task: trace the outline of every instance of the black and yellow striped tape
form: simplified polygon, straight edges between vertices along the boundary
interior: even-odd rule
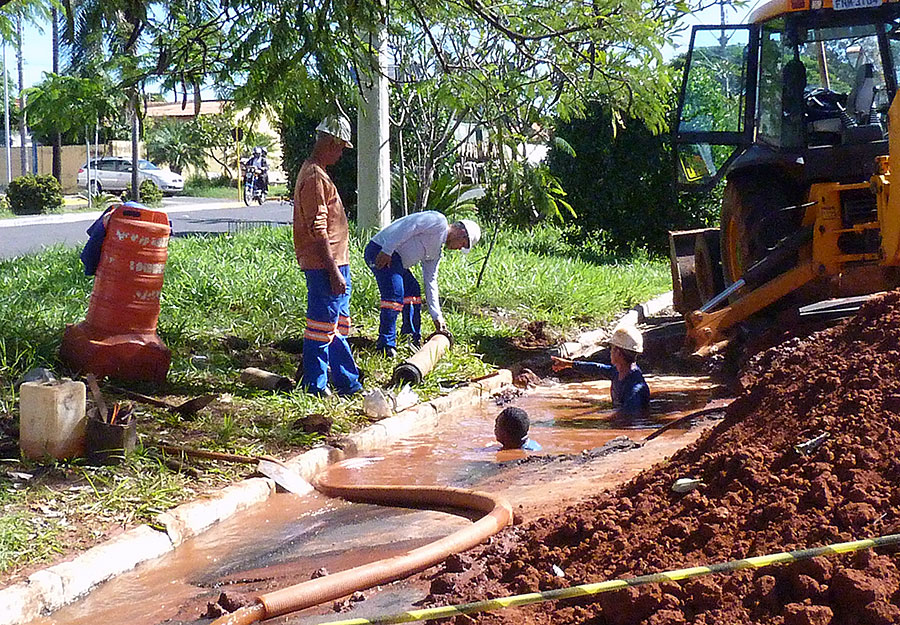
[[[574,586],[543,592],[529,593],[463,604],[416,610],[369,619],[359,618],[328,622],[320,625],[370,625],[421,621],[527,605],[543,602],[598,594],[628,587],[682,580],[712,574],[730,572],[750,568],[761,568],[777,564],[794,562],[820,556],[838,555],[872,548],[900,544],[900,533],[880,537],[788,552],[783,552],[704,566],[693,567],[623,579]]]

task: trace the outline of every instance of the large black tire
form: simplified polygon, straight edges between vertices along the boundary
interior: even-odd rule
[[[767,256],[770,250],[783,238],[797,231],[802,217],[802,210],[784,211],[786,207],[798,205],[802,201],[800,189],[767,171],[745,175],[727,181],[721,212],[721,238],[720,247],[723,276],[726,284],[731,284],[741,277],[755,263]],[[795,264],[795,259],[789,259],[775,273],[780,273],[789,269]]]
[[[253,200],[253,190],[252,185],[248,185],[245,180],[242,186],[242,197],[243,203],[247,206],[249,206]]]

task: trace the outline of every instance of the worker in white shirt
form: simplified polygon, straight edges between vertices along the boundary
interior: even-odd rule
[[[379,335],[376,347],[388,356],[396,355],[396,320],[401,311],[403,316],[401,333],[411,335],[413,343],[418,346],[421,342],[421,286],[409,269],[421,262],[427,305],[437,331],[447,331],[447,326],[440,308],[437,280],[437,271],[443,248],[468,252],[479,240],[482,231],[476,222],[469,220],[461,220],[451,224],[442,213],[435,211],[423,211],[398,219],[375,235],[368,244],[364,253],[365,262],[374,273],[381,294]]]

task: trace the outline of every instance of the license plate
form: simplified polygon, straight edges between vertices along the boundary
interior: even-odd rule
[[[834,0],[833,7],[836,10],[844,10],[876,7],[882,5],[882,0]]]

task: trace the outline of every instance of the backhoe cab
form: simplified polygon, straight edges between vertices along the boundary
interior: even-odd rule
[[[753,11],[746,26],[695,26],[686,60],[674,139],[678,157],[680,188],[707,191],[725,178],[720,228],[670,233],[670,251],[676,309],[687,316],[689,349],[698,350],[726,338],[737,324],[762,311],[781,310],[829,298],[877,292],[900,284],[900,273],[884,251],[892,219],[885,197],[877,196],[889,187],[888,111],[896,93],[900,58],[900,2],[873,0],[774,0]]]

